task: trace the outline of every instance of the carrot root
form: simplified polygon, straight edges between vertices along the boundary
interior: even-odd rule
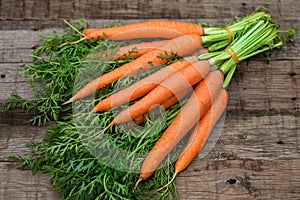
[[[76,41],[70,42],[66,42],[60,45],[59,48],[60,48],[68,44],[76,44],[87,39],[86,35],[85,37],[83,37],[80,39]]]
[[[141,176],[137,181],[135,185],[134,189],[136,189],[140,182],[144,180]]]
[[[159,191],[169,186],[175,179],[178,173],[178,172],[175,171],[175,172],[172,178],[168,183],[157,190],[158,191]]]
[[[62,104],[63,105],[65,105],[73,102],[72,98],[70,98],[70,99]]]
[[[205,77],[204,81],[201,81],[194,90],[194,92],[172,122],[165,131],[160,138],[155,144],[147,156],[142,165],[141,170],[140,177],[143,177],[145,179],[151,176],[156,169],[163,160],[167,154],[169,154],[172,150],[178,143],[198,121],[205,113],[209,108],[217,96],[222,86],[224,78],[222,71],[216,70],[211,72]]]

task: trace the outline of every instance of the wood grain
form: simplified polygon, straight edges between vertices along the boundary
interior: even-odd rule
[[[296,200],[300,198],[299,191],[300,187],[299,164],[299,159],[279,160],[257,159],[222,160],[211,160],[206,159],[202,160],[195,160],[188,169],[180,174],[177,180],[177,186],[180,200],[218,199],[227,200],[246,200],[263,199],[267,200],[272,199],[281,199]]]
[[[283,61],[274,61],[270,64],[263,62],[251,60],[248,64],[244,63],[234,77],[229,87],[229,94],[230,94],[228,106],[228,110],[233,111],[241,110],[254,111],[273,111],[281,112],[289,111],[294,112],[299,112],[300,100],[300,87],[299,83],[300,73],[300,64],[299,60],[291,61],[281,60]]]
[[[257,56],[241,64],[240,69],[235,75],[228,90],[230,95],[224,124],[219,122],[219,126],[224,128],[214,130],[215,143],[210,150],[199,155],[186,170],[180,173],[176,182],[180,200],[218,199],[227,200],[250,200],[255,199],[266,200],[273,199],[277,200],[288,199],[296,200],[300,199],[300,85],[300,34],[298,30],[294,36],[295,44],[283,47],[280,51],[275,50],[271,56],[272,62],[268,65],[262,56]],[[152,19],[167,19],[187,21],[200,24],[207,22],[214,25],[222,25],[227,23],[237,16],[243,16],[252,12],[264,3],[259,0],[248,1],[234,0],[223,1],[219,0],[178,0],[172,1],[150,0],[143,1],[99,0],[68,0],[64,1],[54,0],[25,0],[21,1],[5,0],[0,0],[0,110],[4,101],[13,91],[27,99],[34,98],[26,82],[26,77],[19,75],[21,64],[32,64],[31,52],[42,42],[40,36],[51,34],[55,31],[61,32],[67,27],[62,19],[66,19],[72,23],[78,22],[78,16],[85,18],[91,27],[100,27],[117,23],[126,24]],[[29,125],[28,121],[33,114],[18,109],[4,113],[0,112],[0,199],[60,199],[59,194],[52,188],[47,174],[38,173],[33,176],[31,171],[16,169],[6,158],[10,155],[28,155],[29,151],[26,147],[26,143],[41,140],[51,123],[47,126],[39,127]],[[287,29],[300,24],[300,2],[291,0],[269,0],[268,12],[279,25],[281,29]]]
[[[209,152],[206,152],[205,157],[209,159],[225,160],[228,159],[251,159],[255,158],[260,159],[268,158],[277,159],[297,159],[300,155],[300,135],[298,134],[300,131],[300,115],[294,115],[292,114],[286,115],[278,113],[276,114],[265,114],[260,116],[243,112],[227,112],[227,116],[217,125],[223,129],[215,129],[214,133],[210,136],[215,140],[216,144]],[[0,121],[0,148],[1,150],[0,161],[7,161],[6,158],[9,155],[25,155],[29,153],[26,149],[26,144],[31,141],[37,141],[42,139],[45,132],[53,123],[50,123],[46,126],[40,127],[32,126],[26,123],[25,117],[18,119],[15,115],[16,122]],[[203,157],[200,153],[199,157]]]
[[[28,85],[27,80],[26,76],[23,76],[18,73],[23,70],[22,69],[21,67],[20,69],[21,63],[14,63],[8,64],[10,63],[0,64],[0,102],[4,102],[12,93],[16,93],[24,98],[29,99],[35,98],[31,91],[29,84]]]
[[[275,114],[276,115],[265,115],[259,116],[242,113],[227,113],[223,130],[220,137],[215,145],[205,158],[196,158],[186,170],[180,174],[177,180],[177,184],[180,200],[201,199],[294,199],[299,198],[300,172],[300,145],[299,130],[300,116]],[[23,156],[29,154],[28,150],[25,146],[28,142],[41,140],[47,127],[35,127],[28,125],[22,125],[9,126],[1,124],[0,129],[0,146],[1,152],[0,161],[0,197],[13,197],[26,198],[22,195],[36,196],[36,199],[46,198],[51,199],[58,199],[57,193],[52,190],[48,182],[49,176],[42,174],[32,175],[30,171],[21,171],[14,168],[11,163],[7,162],[6,156],[11,155],[19,155]]]
[[[33,175],[31,171],[27,170],[21,170],[14,167],[12,163],[8,162],[0,162],[0,199],[6,200],[15,199],[21,199],[19,200],[28,199],[39,199],[52,200],[56,200],[60,199],[60,195],[56,191],[55,192],[51,186],[48,175],[38,172],[37,174]]]
[[[17,156],[24,156],[30,154],[29,150],[26,146],[27,143],[41,141],[44,136],[46,131],[50,126],[50,125],[42,127],[33,126],[29,124],[7,126],[7,124],[2,124],[1,122],[0,127],[0,136],[1,134],[0,143],[0,151],[1,149],[0,161],[8,161],[7,157],[12,155]]]
[[[285,47],[279,51],[274,51],[272,57],[272,63],[268,64],[264,62],[262,56],[252,58],[248,65],[244,62],[232,81],[229,90],[231,94],[228,110],[248,110],[250,111],[265,110],[277,111],[282,110],[295,110],[299,111],[299,84],[298,82],[300,71],[299,57],[300,53],[300,33],[295,34],[295,45]],[[2,30],[0,36],[1,43],[0,44],[0,71],[0,102],[8,97],[11,92],[16,92],[25,98],[33,98],[28,86],[27,86],[25,77],[18,75],[20,67],[23,63],[31,63],[32,59],[30,55],[33,49],[38,46],[41,42],[40,36],[52,34],[53,31],[62,32],[62,27],[60,28],[35,30]],[[103,23],[112,23],[118,21],[110,21],[94,20],[90,23],[95,27],[103,26]],[[292,27],[292,23],[285,20],[282,20],[283,28]],[[123,23],[132,23],[138,20],[131,20],[129,21],[123,21]],[[62,25],[57,20],[58,28]],[[190,20],[196,24],[198,20]],[[38,26],[38,22],[37,24],[32,26]],[[283,83],[281,80],[285,80]],[[222,24],[224,23],[216,22]]]
[[[272,61],[271,65],[261,61],[251,60],[250,62],[242,64],[241,68],[234,77],[229,87],[229,96],[228,111],[245,111],[258,112],[256,111],[264,112],[268,111],[289,112],[300,111],[300,60],[285,61],[287,60]],[[18,74],[21,69],[19,68],[19,64],[0,64],[0,72],[4,77],[0,79],[0,102],[9,97],[10,93],[15,92],[25,98],[34,98],[26,82],[26,78]]]
[[[30,61],[27,55],[21,53],[26,49],[32,50],[42,43],[41,36],[46,36],[52,34],[54,31],[59,33],[63,33],[63,28],[68,27],[60,20],[52,21],[51,25],[44,27],[40,25],[40,20],[27,26],[27,23],[12,22],[13,24],[16,23],[16,25],[12,26],[8,29],[1,29],[5,24],[2,26],[3,22],[0,21],[0,51],[4,52],[2,53],[0,59],[0,63],[6,60],[11,57],[15,59],[9,62],[15,62],[18,60],[24,59],[23,62],[27,62]],[[276,50],[271,54],[271,60],[296,60],[300,59],[300,33],[296,32],[294,36],[294,45],[289,44],[283,47],[280,51]],[[88,20],[90,27],[101,27],[109,25],[114,25],[119,23],[124,24],[128,24],[143,20]],[[172,19],[179,21],[184,21],[201,24],[207,22],[217,26],[220,26],[226,24],[232,20],[226,19],[218,19],[220,20],[210,19],[207,20],[203,19],[188,19],[184,20],[180,19]],[[280,25],[282,30],[290,29],[295,25],[300,24],[300,18],[296,20],[279,19],[275,21]],[[71,20],[70,23],[77,23],[79,20]],[[265,59],[262,56],[254,58],[261,60]],[[19,56],[17,53],[16,50],[20,50]]]
[[[171,19],[178,18],[190,18],[194,19],[199,18],[231,18],[235,16],[240,16],[254,11],[258,7],[265,3],[259,0],[247,1],[228,0],[225,4],[224,1],[216,0],[203,0],[199,1],[191,0],[182,0],[168,1],[154,0],[138,1],[130,0],[126,1],[118,0],[113,1],[109,0],[103,0],[99,1],[91,0],[83,1],[69,0],[65,1],[55,0],[25,0],[20,2],[11,0],[1,0],[0,15],[0,20],[48,20],[62,18],[77,18],[78,15],[84,18],[93,19],[134,19],[167,18]],[[269,12],[276,18],[289,18],[291,19],[299,17],[300,10],[298,6],[294,6],[291,10],[291,6],[296,4],[297,1],[289,0],[284,1],[270,0],[269,3]]]
[[[299,200],[300,180],[299,176],[300,166],[299,159],[281,160],[252,159],[240,160],[205,160],[195,160],[188,169],[179,175],[176,182],[180,200],[218,199],[227,200],[272,199],[278,199]],[[0,162],[0,199],[44,199],[55,200],[60,199],[59,194],[51,188],[48,175],[40,173],[33,175],[31,171],[26,171],[17,169],[10,163],[4,162]]]

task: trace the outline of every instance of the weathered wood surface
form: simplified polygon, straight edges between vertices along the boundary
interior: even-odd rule
[[[186,171],[180,174],[177,183],[180,200],[201,199],[300,199],[300,84],[300,36],[299,30],[295,36],[296,44],[274,52],[271,64],[264,62],[261,56],[251,59],[248,64],[244,63],[236,74],[229,88],[230,97],[223,132],[217,143],[204,159],[196,158]],[[25,77],[18,75],[20,65],[24,62],[29,64],[33,61],[30,56],[31,51],[40,44],[40,35],[51,34],[53,30],[62,31],[66,25],[62,22],[62,18],[73,21],[77,19],[77,14],[87,19],[90,25],[94,27],[109,23],[131,23],[152,18],[164,18],[188,21],[198,23],[209,22],[213,24],[223,24],[229,21],[235,16],[240,16],[250,13],[263,2],[257,0],[251,1],[230,0],[225,3],[219,0],[185,1],[180,0],[174,1],[107,1],[90,1],[26,0],[22,1],[0,0],[0,107],[4,100],[12,92],[16,92],[25,98],[33,98],[26,81]],[[6,113],[0,113],[0,199],[59,199],[59,194],[52,189],[47,174],[32,175],[31,171],[23,171],[15,168],[7,160],[7,155],[25,155],[29,153],[25,143],[35,140],[41,140],[47,127],[33,127],[26,122],[31,116],[20,110],[16,110]],[[300,24],[300,1],[286,0],[288,1],[270,0],[269,11],[276,22],[284,29]]]
[[[8,162],[3,162],[3,160],[0,164],[0,199],[6,200],[15,199],[38,199],[55,200],[60,199],[59,194],[53,190],[50,183],[49,178],[47,174],[38,173],[32,176],[32,172],[27,170],[20,170],[15,168],[12,163]]]
[[[294,46],[288,46],[283,48],[279,51],[274,51],[271,64],[264,62],[261,56],[250,60],[247,64],[243,63],[231,85],[229,90],[232,94],[229,102],[228,110],[273,110],[277,111],[282,110],[294,110],[299,111],[299,95],[300,87],[298,82],[300,74],[299,63],[300,65],[300,47],[299,43],[300,39],[300,34],[297,33],[294,38],[296,42]],[[0,50],[3,54],[0,55],[0,72],[1,76],[0,81],[1,85],[0,89],[1,99],[6,99],[13,90],[25,98],[32,98],[31,93],[26,83],[26,78],[17,74],[21,70],[20,66],[24,63],[28,63],[32,62],[31,53],[34,48],[40,44],[40,35],[48,35],[54,31],[62,32],[62,25],[58,23],[57,27],[50,29],[42,29],[37,31],[31,30],[0,30]],[[289,23],[286,26],[286,20],[278,20],[278,23],[285,28],[291,27],[293,24]],[[93,26],[99,26],[104,22],[100,21],[92,21]],[[299,24],[300,20],[295,20],[295,24]],[[198,22],[203,20],[192,20]],[[224,21],[220,20],[218,24]]]
[[[66,18],[75,18],[79,15],[84,18],[93,19],[118,19],[125,18],[129,19],[152,18],[209,18],[225,18],[235,16],[242,16],[245,12],[249,12],[265,3],[260,0],[245,1],[237,0],[230,0],[226,1],[218,0],[177,0],[173,1],[151,0],[141,1],[129,0],[125,1],[121,0],[100,0],[102,1],[88,0],[84,1],[72,0],[63,1],[57,0],[27,0],[23,1],[1,0],[0,15],[0,20],[46,20]],[[275,18],[298,18],[300,11],[298,0],[287,0],[283,1],[273,0],[268,1],[270,5],[269,10]]]
[[[180,199],[256,199],[299,199],[300,181],[300,166],[299,155],[300,147],[299,143],[300,139],[300,116],[276,114],[256,116],[245,113],[234,113],[228,112],[221,136],[216,145],[204,159],[196,158],[186,171],[180,174],[177,183]],[[40,174],[34,175],[29,171],[21,171],[14,168],[11,163],[7,162],[6,155],[25,155],[29,153],[25,146],[27,142],[41,140],[44,132],[46,128],[40,128],[26,125],[24,121],[20,121],[20,125],[8,126],[3,123],[0,127],[0,145],[1,149],[0,164],[0,199],[7,199],[3,197],[49,199],[54,199],[58,197],[57,193],[50,188],[47,176]]]
[[[209,159],[205,159],[201,161],[193,162],[189,169],[181,174],[177,181],[178,189],[180,192],[180,199],[188,200],[211,199],[233,200],[274,199],[291,199],[295,200],[299,199],[299,169],[299,159],[283,160],[254,159],[224,160],[213,161]],[[194,171],[192,167],[197,167],[198,171]]]

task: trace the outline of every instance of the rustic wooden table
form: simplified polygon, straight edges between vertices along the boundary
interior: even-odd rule
[[[229,89],[230,98],[227,110],[227,114],[222,134],[214,148],[204,159],[195,159],[188,169],[181,173],[177,181],[180,200],[202,199],[300,199],[300,55],[300,35],[299,30],[295,36],[295,46],[284,47],[280,52],[276,52],[272,57],[273,61],[269,64],[258,57],[251,59],[247,64],[242,62],[241,69],[236,73]],[[29,0],[18,1],[6,0],[0,0],[0,105],[12,92],[16,92],[25,98],[33,98],[24,77],[18,75],[22,62],[31,63],[30,53],[40,42],[39,36],[50,33],[54,30],[61,31],[65,26],[61,19],[75,20],[78,15],[89,20],[91,26],[99,26],[106,22],[117,22],[130,23],[137,20],[158,18],[178,20],[186,20],[194,22],[210,22],[216,24],[222,24],[236,17],[251,13],[256,7],[260,6],[262,1],[256,0],[251,1],[233,0],[224,1],[218,0],[203,0],[195,1],[189,0],[163,1],[159,0],[135,1],[108,0],[104,1],[96,0],[91,1]],[[31,116],[20,110],[15,110],[7,113],[0,113],[0,199],[60,199],[59,194],[52,189],[47,174],[38,173],[34,175],[29,171],[24,171],[14,168],[12,163],[7,161],[7,155],[25,155],[29,153],[25,145],[28,141],[41,140],[47,127],[33,127],[26,122]],[[288,0],[284,1],[276,0],[270,0],[269,12],[277,23],[284,29],[300,23],[300,1]]]

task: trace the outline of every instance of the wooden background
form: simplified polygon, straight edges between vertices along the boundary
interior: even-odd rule
[[[273,52],[271,65],[267,63],[259,57],[253,58],[247,63],[242,63],[241,68],[236,74],[229,89],[230,98],[223,131],[221,136],[216,145],[204,159],[195,159],[188,169],[180,174],[177,180],[180,200],[203,199],[281,199],[300,199],[300,67],[300,37],[299,30],[295,36],[296,45],[285,47],[280,51]],[[126,0],[86,0],[24,0],[20,1],[6,0],[0,0],[0,106],[10,93],[16,92],[25,98],[32,98],[24,77],[18,75],[20,65],[24,62],[31,63],[30,53],[40,42],[39,36],[51,33],[55,30],[60,31],[66,26],[61,19],[74,20],[79,16],[87,19],[91,26],[99,26],[107,22],[114,22],[131,23],[139,20],[150,19],[162,19],[183,20],[200,23],[207,22],[220,25],[232,20],[236,16],[241,16],[251,13],[254,9],[262,4],[261,0],[246,1],[238,0],[176,0],[170,1],[152,0],[140,1]],[[24,144],[33,140],[41,140],[47,127],[33,127],[26,122],[31,116],[20,110],[15,110],[7,113],[0,113],[0,199],[47,199],[52,200],[60,198],[58,193],[52,189],[47,174],[32,175],[30,171],[24,171],[16,169],[7,160],[7,155],[25,155],[29,153]],[[282,29],[289,28],[295,25],[299,26],[300,18],[300,0],[269,0],[269,12]]]

